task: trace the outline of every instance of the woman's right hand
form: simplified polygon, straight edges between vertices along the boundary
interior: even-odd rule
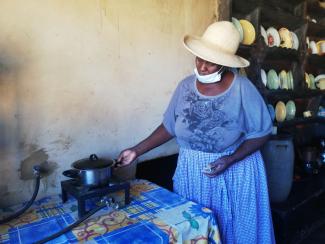
[[[122,151],[119,156],[117,160],[118,164],[117,165],[118,167],[122,167],[126,166],[130,164],[138,157],[137,152],[133,149],[127,149],[123,151]]]

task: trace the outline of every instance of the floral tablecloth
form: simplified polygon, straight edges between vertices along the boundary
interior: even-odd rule
[[[176,194],[145,180],[133,180],[131,184],[130,197],[131,195],[131,203],[118,210],[114,210],[106,207],[101,210],[78,226],[65,234],[51,241],[50,243],[74,243],[78,242],[105,243],[148,243],[152,244],[157,243],[220,243],[219,233],[217,224],[211,211],[197,204],[180,197]],[[18,218],[0,226],[0,243],[21,243],[23,244],[32,243],[48,236],[60,230],[76,221],[78,217],[76,200],[72,197],[63,205],[60,195],[46,197],[36,201],[30,209]],[[22,207],[16,206],[14,207],[0,210],[0,216],[9,214]],[[123,203],[123,192],[114,193],[114,198]],[[87,206],[94,205],[97,203],[89,202]]]

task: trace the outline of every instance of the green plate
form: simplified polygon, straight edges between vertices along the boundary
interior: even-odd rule
[[[232,22],[238,31],[240,35],[240,42],[244,41],[243,40],[243,30],[241,25],[238,19],[237,19],[233,17],[232,18]]]
[[[294,118],[295,116],[296,111],[296,107],[294,101],[290,100],[286,103],[286,120],[290,120]]]
[[[270,89],[278,89],[280,85],[279,78],[276,71],[274,69],[270,69],[267,74],[267,87]]]

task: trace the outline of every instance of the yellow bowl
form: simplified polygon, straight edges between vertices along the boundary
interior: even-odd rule
[[[242,43],[246,45],[250,45],[255,41],[256,35],[255,29],[253,25],[247,20],[243,19],[241,19],[240,22],[241,25],[243,30],[243,39]]]

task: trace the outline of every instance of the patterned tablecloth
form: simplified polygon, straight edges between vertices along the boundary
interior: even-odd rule
[[[210,210],[190,201],[180,197],[176,194],[145,180],[135,180],[131,182],[131,204],[116,211],[106,207],[101,210],[74,229],[59,237],[49,243],[73,243],[80,242],[103,243],[148,243],[152,244],[157,243],[220,243],[218,227],[214,217]],[[60,196],[56,195],[43,198],[35,202],[31,208],[18,218],[0,226],[0,243],[32,243],[48,236],[60,230],[76,221],[77,217],[77,202],[73,197],[69,197],[69,200],[63,204]],[[9,214],[22,207],[22,205],[0,210],[0,216]],[[114,193],[114,198],[123,203],[124,192]],[[86,206],[91,207],[96,203],[89,202]]]

